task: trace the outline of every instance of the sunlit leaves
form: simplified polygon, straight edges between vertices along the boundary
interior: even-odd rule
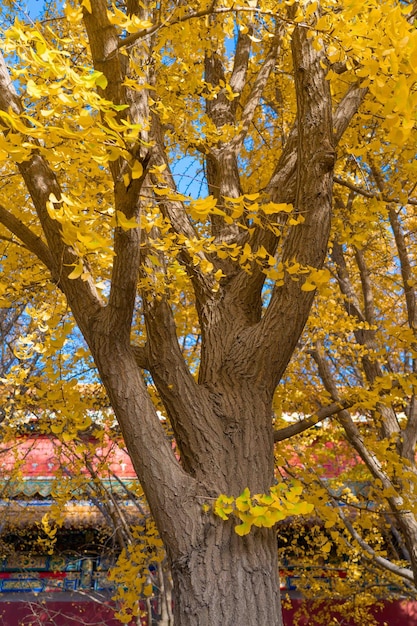
[[[278,522],[290,516],[301,515],[307,515],[313,511],[314,505],[301,498],[302,486],[298,484],[292,486],[282,483],[271,488],[269,494],[259,494],[251,496],[248,487],[238,498],[222,495],[218,497],[213,507],[214,513],[226,521],[233,514],[240,522],[235,528],[235,532],[241,536],[248,534],[253,526],[270,528]]]
[[[134,33],[144,29],[150,28],[152,26],[152,22],[149,20],[143,20],[134,14],[129,17],[124,12],[117,8],[115,4],[112,4],[112,9],[107,13],[110,23],[118,26],[122,31],[126,31],[129,33]]]
[[[117,593],[116,598],[121,607],[117,614],[118,619],[123,623],[129,623],[133,616],[139,615],[140,611],[138,598],[142,596],[148,597],[152,595],[153,591],[149,573],[149,566],[160,564],[164,557],[163,545],[153,522],[147,522],[145,529],[139,526],[133,529],[134,544],[122,551],[115,566],[111,571],[110,578],[117,586]]]

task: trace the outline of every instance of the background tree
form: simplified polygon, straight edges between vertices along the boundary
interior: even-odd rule
[[[404,132],[394,125],[390,134],[400,133],[397,141],[389,146],[385,143],[387,135],[383,122],[373,126],[369,133],[372,140],[358,142],[356,149],[358,158],[336,177],[335,218],[330,255],[326,265],[333,277],[316,302],[299,354],[288,372],[287,399],[299,398],[290,410],[312,411],[311,401],[316,407],[329,401],[344,402],[346,407],[325,428],[308,435],[324,444],[332,440],[336,457],[349,446],[359,463],[353,468],[346,464],[340,479],[330,488],[323,482],[323,472],[305,477],[315,501],[331,501],[334,506],[334,515],[321,509],[327,531],[328,552],[343,549],[343,542],[350,544],[352,562],[359,560],[372,574],[374,583],[394,586],[403,596],[416,597],[416,513],[415,500],[416,478],[416,328],[416,203],[414,182],[408,182],[405,175],[414,165],[415,130],[411,126]],[[320,459],[324,462],[324,455],[315,448],[312,455]],[[374,151],[377,146],[385,146],[384,156]],[[277,407],[285,399],[276,397]],[[309,463],[308,454],[304,458],[307,470]],[[415,97],[411,89],[407,97]],[[306,447],[306,440],[297,444]]]
[[[407,74],[406,87],[413,82],[415,39],[408,4],[391,1],[381,8],[377,2],[284,2],[246,3],[240,8],[228,2],[178,4],[128,1],[109,6],[102,0],[65,4],[63,19],[30,25],[17,21],[3,35],[4,58],[0,63],[0,117],[3,129],[0,147],[3,181],[0,221],[14,244],[2,258],[4,300],[15,285],[10,279],[20,267],[17,285],[35,271],[42,276],[46,303],[53,296],[60,311],[68,306],[93,356],[170,559],[176,597],[175,614],[179,624],[281,624],[275,530],[258,520],[252,533],[240,538],[232,524],[214,516],[204,507],[221,493],[236,497],[247,487],[254,493],[268,493],[274,479],[273,397],[306,323],[316,287],[328,279],[322,269],[330,230],[335,151],[364,99],[370,97],[366,114],[354,124],[342,152],[341,168],[361,135],[366,137],[375,117],[394,114],[403,84],[401,60],[413,69]],[[180,194],[172,165],[184,155],[202,167],[209,196]],[[197,371],[184,358],[179,345],[185,322],[201,336]],[[170,421],[181,458],[179,462],[162,427],[152,399],[155,388]],[[387,103],[377,99],[380,73],[391,72]],[[399,126],[406,132],[407,111],[399,107]],[[390,34],[392,27],[401,38],[401,47]],[[180,308],[184,301],[191,307],[185,314]]]

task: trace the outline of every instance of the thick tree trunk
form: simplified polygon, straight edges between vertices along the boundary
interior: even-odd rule
[[[174,605],[175,625],[182,626],[282,626],[282,621],[279,600],[278,565],[276,532],[269,529],[254,529],[248,536],[240,537],[235,533],[232,522],[211,518],[207,522],[200,525],[199,540],[196,545],[190,547],[188,557],[172,562],[172,572],[174,584]]]
[[[248,486],[252,494],[267,492],[273,481],[273,438],[269,395],[260,384],[243,385],[225,375],[228,380],[227,388],[218,385],[213,391],[195,384],[194,398],[187,397],[188,404],[198,406],[200,426],[208,429],[210,437],[201,441],[199,453],[187,457],[187,472],[182,469],[169,449],[160,444],[160,423],[154,424],[155,440],[148,435],[148,446],[142,447],[138,432],[152,416],[152,406],[147,417],[146,404],[150,402],[142,395],[140,373],[135,364],[132,353],[116,340],[101,336],[93,345],[97,363],[122,429],[128,449],[143,486],[170,558],[174,585],[174,613],[176,626],[260,626],[282,626],[279,597],[278,562],[276,534],[273,529],[253,528],[249,535],[241,537],[234,532],[235,520],[224,521],[210,512],[204,512],[203,504],[213,504],[213,498],[221,493],[237,497]],[[161,468],[157,481],[149,476],[156,466]]]

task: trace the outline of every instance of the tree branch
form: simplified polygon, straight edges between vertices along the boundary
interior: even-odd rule
[[[371,325],[375,324],[376,317],[371,276],[362,250],[360,249],[355,249],[355,258],[359,270],[362,290],[364,305],[364,309],[366,321]]]
[[[108,305],[103,313],[109,332],[118,332],[128,344],[130,340],[130,331],[137,289],[137,281],[140,263],[140,231],[139,227],[125,231],[117,226],[114,232],[114,248],[115,256],[112,269],[111,284]],[[87,32],[95,69],[102,72],[107,77],[107,84],[104,90],[104,96],[115,104],[129,104],[127,91],[123,84],[126,73],[118,47],[117,29],[109,22],[106,0],[96,0],[92,5],[91,14],[86,8],[82,13]],[[129,219],[133,217],[138,218],[140,213],[140,194],[150,159],[150,154],[140,154],[141,150],[138,146],[134,145],[129,148],[133,160],[136,155],[143,167],[143,174],[137,179],[132,179],[127,186],[123,178],[123,171],[130,171],[130,164],[121,157],[109,165],[113,177],[116,215],[119,210]],[[148,115],[147,89],[130,94],[131,104],[129,111],[133,122],[144,126]],[[127,116],[126,111],[121,111],[118,118]]]
[[[269,182],[265,189],[266,194],[274,203],[287,203],[291,204],[295,202],[297,178],[296,174],[297,166],[298,124],[297,119],[290,132]],[[334,143],[336,147],[351,120],[358,110],[368,91],[357,84],[351,86],[337,106],[333,117]],[[264,226],[255,228],[250,243],[252,249],[257,249],[262,245],[272,256],[276,251],[282,237]],[[268,218],[282,230],[287,222],[288,214],[275,214]],[[252,283],[262,284],[262,279],[256,277],[261,270],[257,265],[253,270],[252,276],[247,276],[247,291]]]
[[[403,284],[403,288],[406,302],[408,324],[414,336],[414,340],[410,347],[415,353],[417,350],[417,306],[413,272],[401,223],[394,207],[389,206],[389,219],[393,231],[399,257]],[[416,463],[415,456],[415,451],[417,440],[417,401],[415,392],[413,391],[409,404],[406,428],[403,430],[401,448],[404,456],[414,468]],[[413,355],[412,362],[413,374],[417,375],[417,358]]]
[[[139,368],[149,371],[150,367],[149,360],[146,347],[131,345],[131,349],[133,353],[136,362]]]
[[[384,470],[382,464],[373,451],[367,448],[357,426],[354,422],[349,411],[346,407],[340,411],[338,415],[339,422],[344,428],[348,441],[356,451],[373,476],[381,481],[383,489],[395,494],[387,498],[392,510],[397,513],[403,509],[404,502],[393,483]],[[317,365],[319,374],[326,390],[331,396],[334,402],[341,402],[334,379],[331,373],[320,345],[319,343],[316,349],[309,351]],[[407,510],[402,512],[407,515]]]
[[[348,518],[344,513],[342,508],[336,503],[328,489],[326,489],[332,501],[333,507],[337,512],[344,525],[351,536],[359,545],[371,558],[378,566],[414,584],[415,584],[413,572],[411,569],[401,567],[389,560],[377,554],[377,553],[363,538],[356,530]],[[324,484],[320,481],[322,485],[326,488]]]
[[[390,203],[403,205],[405,204],[409,204],[413,206],[417,206],[417,199],[413,198],[408,198],[405,203],[396,197],[390,197],[380,193],[366,190],[356,185],[349,181],[343,179],[337,176],[334,176],[334,182],[337,184],[347,188],[364,197],[369,198],[376,198],[390,204]]]
[[[358,296],[355,291],[349,275],[342,247],[339,243],[334,242],[333,247],[332,257],[335,262],[337,271],[337,277],[341,292],[345,297],[345,308],[348,315],[355,317],[357,321],[362,322],[368,321],[361,308]],[[374,329],[361,328],[352,330],[358,344],[367,348],[368,353],[363,354],[361,359],[366,378],[369,384],[373,385],[376,379],[383,376],[383,369],[376,357],[377,352],[376,333]],[[376,403],[376,409],[380,414],[382,419],[381,423],[384,436],[389,437],[400,432],[400,427],[395,412],[392,407],[385,404],[381,401]],[[366,291],[366,285],[362,284]]]
[[[73,311],[81,326],[85,326],[90,318],[96,314],[101,307],[101,299],[91,278],[70,280],[68,276],[74,265],[81,260],[70,247],[64,243],[59,223],[50,217],[46,207],[52,193],[59,200],[61,196],[61,190],[55,174],[37,150],[37,146],[28,136],[21,139],[33,144],[32,156],[17,165],[30,194],[45,236],[50,255],[48,262],[52,260],[53,266],[52,274],[62,290],[70,301]],[[21,103],[9,75],[3,55],[0,52],[0,110],[18,116],[22,113]],[[4,132],[7,137],[7,128]]]
[[[327,418],[339,413],[344,408],[349,408],[354,403],[347,401],[333,403],[327,407],[323,407],[314,414],[306,418],[288,426],[274,431],[274,442],[276,443],[287,439],[301,433]]]
[[[359,109],[368,92],[368,88],[363,88],[358,84],[353,84],[348,89],[336,108],[333,118],[334,136],[336,145],[338,144],[342,136],[348,127],[352,119]]]
[[[233,100],[232,106],[234,114],[236,113],[236,109],[239,102],[241,94],[246,84],[246,80],[250,53],[252,44],[250,36],[253,32],[253,28],[250,24],[248,33],[243,33],[240,29],[238,36],[232,73],[229,82],[232,91],[240,95]]]
[[[239,150],[246,136],[265,87],[271,72],[275,65],[281,38],[281,29],[278,29],[265,60],[257,75],[251,92],[244,106],[241,118],[241,131],[227,144],[234,150]]]
[[[147,346],[149,369],[162,400],[174,432],[175,438],[181,454],[182,466],[193,475],[199,469],[203,468],[204,464],[211,463],[210,459],[217,422],[221,430],[222,425],[214,415],[209,429],[205,420],[207,409],[208,390],[204,387],[197,384],[191,375],[181,353],[176,334],[176,327],[171,308],[165,298],[149,300],[144,295],[143,302],[148,342]],[[204,455],[205,461],[201,461]]]
[[[389,220],[393,231],[399,258],[405,298],[406,302],[408,323],[410,328],[415,334],[417,345],[417,311],[416,292],[414,284],[414,276],[401,223],[395,209],[391,206],[389,209]]]
[[[59,277],[55,274],[55,268],[52,256],[48,247],[41,237],[37,235],[22,222],[6,209],[4,206],[0,205],[0,222],[23,243],[25,247],[37,257],[49,270],[54,280],[58,280]]]
[[[284,264],[295,260],[303,266],[321,268],[325,257],[330,229],[332,206],[333,167],[335,158],[330,88],[323,65],[323,53],[314,50],[305,30],[298,27],[294,30],[292,42],[297,102],[297,149],[296,194],[294,206],[294,216],[303,215],[304,222],[291,228],[283,244],[282,260]],[[257,330],[270,360],[274,386],[282,375],[306,321],[314,293],[301,290],[302,281],[296,281],[286,272],[283,285],[274,287],[270,302]],[[286,346],[277,351],[275,345]],[[292,302],[298,302],[295,312]]]
[[[161,125],[158,116],[154,114],[152,116],[151,137],[154,142],[152,164],[158,166],[165,165],[163,173],[150,174],[150,179],[155,187],[160,187],[162,180],[167,189],[167,197],[157,197],[158,205],[164,217],[168,220],[173,231],[187,241],[199,240],[200,237],[185,209],[184,204],[179,200],[169,198],[170,193],[177,194],[177,187],[170,168],[165,148]],[[196,293],[201,296],[203,294],[212,294],[214,282],[210,274],[200,271],[199,266],[195,264],[186,244],[182,244],[178,259],[183,264],[193,281]],[[199,259],[209,261],[205,252],[201,250],[195,254]]]

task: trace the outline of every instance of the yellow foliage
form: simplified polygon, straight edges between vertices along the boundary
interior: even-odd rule
[[[248,488],[237,498],[224,495],[220,495],[213,506],[214,513],[226,521],[233,513],[241,523],[235,526],[235,532],[241,536],[248,534],[253,526],[271,528],[278,522],[290,516],[299,515],[307,515],[313,511],[314,505],[300,499],[302,491],[301,485],[297,484],[292,486],[282,483],[270,488],[269,494],[259,494],[252,496]]]
[[[14,342],[15,363],[4,376],[5,384],[17,390],[6,409],[8,418],[32,405],[18,390],[28,386],[36,390],[37,411],[53,404],[54,416],[44,427],[69,444],[91,425],[91,419],[70,378],[91,369],[91,356],[73,337],[75,331],[66,300],[56,288],[69,278],[71,293],[89,286],[105,312],[109,310],[111,280],[118,261],[114,237],[135,237],[141,266],[131,282],[139,289],[131,335],[137,348],[145,346],[149,331],[144,311],[162,300],[171,307],[177,340],[192,377],[198,379],[203,320],[224,300],[223,286],[243,280],[259,285],[259,318],[263,324],[273,293],[317,294],[317,300],[296,358],[287,368],[285,387],[279,388],[273,401],[277,416],[287,412],[307,415],[339,396],[352,398],[355,412],[367,420],[358,428],[393,485],[372,482],[378,503],[395,496],[398,475],[408,485],[403,500],[414,512],[412,472],[407,473],[397,454],[404,428],[400,418],[398,433],[383,438],[385,409],[406,415],[417,389],[414,361],[417,357],[415,326],[407,307],[417,284],[415,185],[416,176],[417,32],[407,4],[394,0],[326,0],[319,2],[246,2],[242,11],[229,2],[216,3],[217,16],[203,15],[205,2],[149,4],[148,16],[125,12],[120,3],[111,3],[102,17],[110,34],[110,48],[94,63],[86,27],[98,9],[93,0],[65,3],[61,20],[29,23],[9,17],[11,2],[3,3],[8,25],[2,34],[2,48],[8,59],[11,83],[20,95],[0,113],[0,205],[30,231],[38,245],[61,246],[47,276],[44,263],[13,235],[2,218],[0,306],[8,309],[25,300],[29,326]],[[327,76],[335,125],[346,104],[345,96],[360,87],[364,90],[359,111],[339,141],[331,238],[334,252],[341,245],[346,264],[340,271],[330,253],[324,268],[305,262],[303,249],[294,254],[290,244],[310,226],[308,211],[298,211],[299,180],[292,188],[286,180],[271,193],[270,177],[298,167],[285,152],[300,127],[294,83],[299,68],[294,66],[290,45],[297,28],[304,28]],[[328,508],[329,494],[309,476],[318,461],[308,449],[309,466],[299,471],[304,487],[302,500],[299,486],[276,486],[267,494],[251,495],[247,489],[237,498],[219,496],[213,510],[222,519],[237,518],[236,533],[246,535],[253,526],[269,528],[290,516],[311,513],[313,505],[327,532],[318,543],[320,555],[327,558],[342,537],[337,510]],[[126,623],[140,593],[152,592],[144,574],[145,539],[138,534],[137,543],[122,554],[114,574],[127,609],[119,617]],[[33,201],[21,175],[43,158],[62,188]],[[239,31],[250,43],[244,83],[237,88],[230,42]],[[393,235],[391,207],[399,214],[409,246],[409,275],[405,280]],[[311,357],[321,346],[330,362],[334,385],[324,384]],[[213,307],[197,310],[193,288],[198,275],[203,291],[213,297]],[[258,84],[274,41],[277,54],[261,89]],[[255,325],[252,302],[244,301],[249,333]],[[149,376],[149,396],[159,410],[163,404]],[[209,59],[223,67],[216,79],[207,77]],[[346,477],[370,478],[364,466],[347,471]],[[157,561],[162,557],[158,538],[147,536]],[[45,364],[43,372],[33,376],[30,365],[35,357]],[[225,184],[236,168],[240,170],[239,185]],[[357,527],[371,534],[371,513]],[[350,507],[357,505],[351,492],[340,495]],[[327,434],[330,444],[341,439],[340,429]],[[43,530],[52,541],[54,529],[45,518]],[[372,276],[372,299],[367,291],[366,272]],[[220,103],[221,114],[215,119],[209,110]],[[43,234],[52,222],[56,238]],[[165,395],[178,393],[170,380]],[[124,591],[126,577],[137,586]],[[332,457],[328,447],[317,457]],[[315,449],[315,440],[306,434],[306,441]],[[375,315],[368,314],[373,299]]]

